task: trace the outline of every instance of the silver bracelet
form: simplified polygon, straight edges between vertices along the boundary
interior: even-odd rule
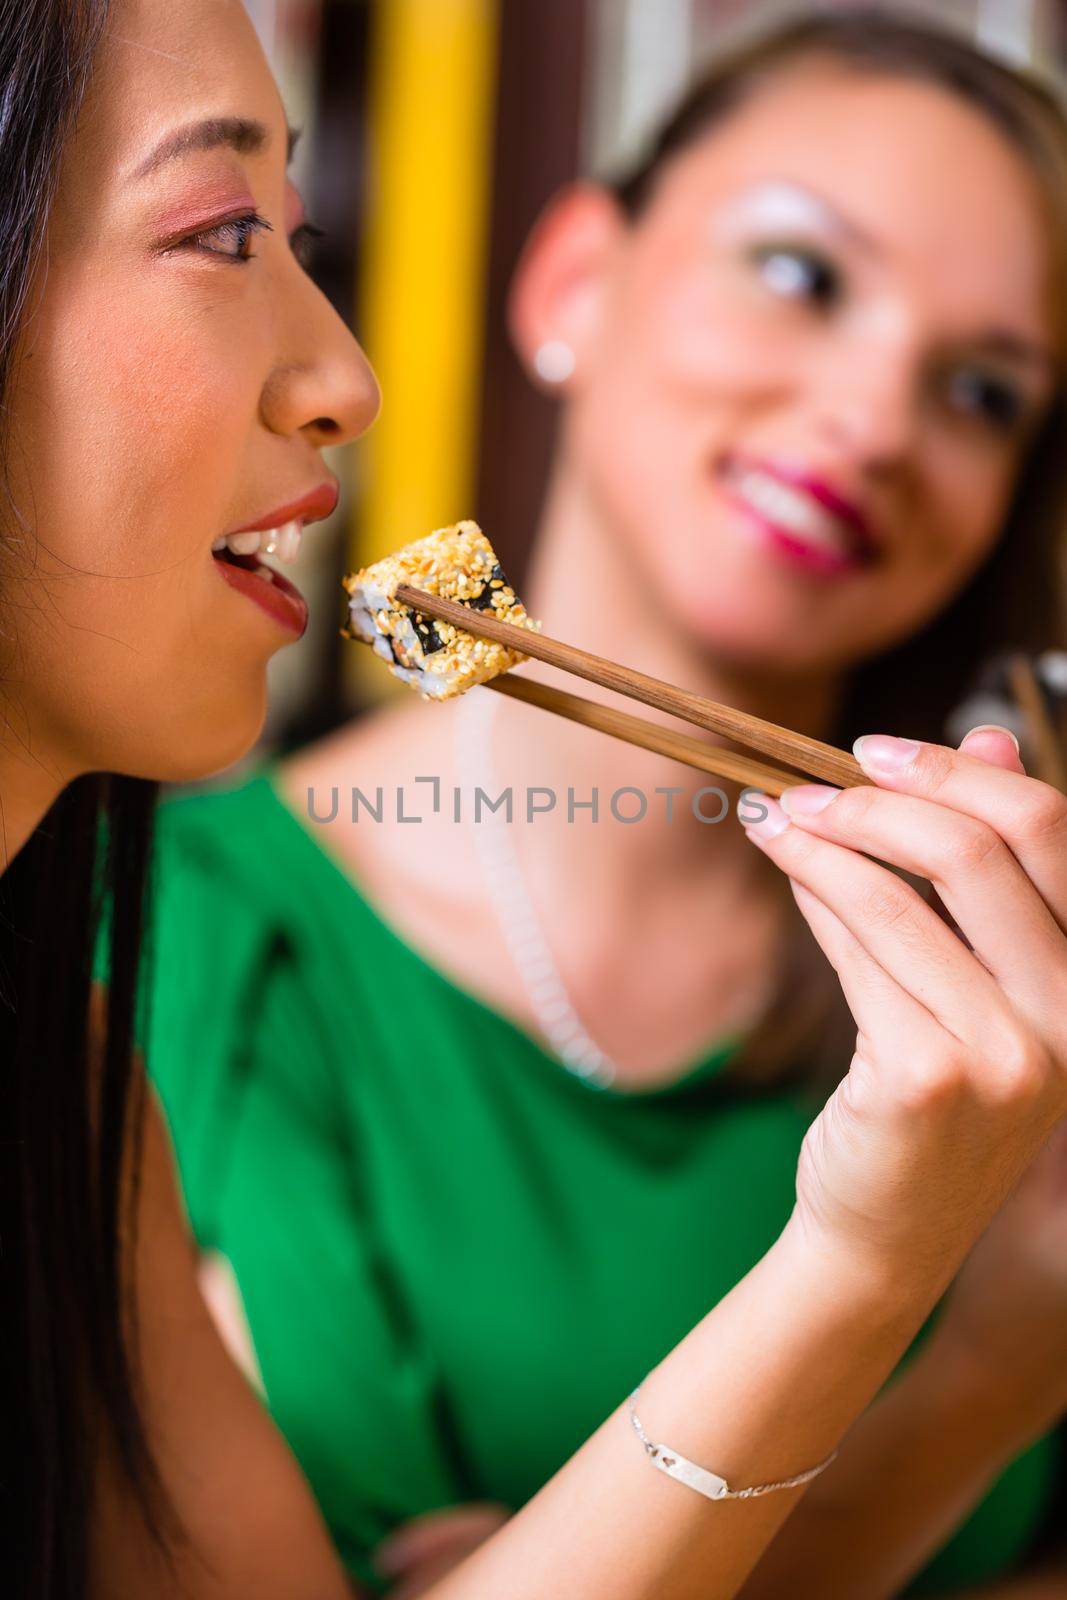
[[[658,1469],[712,1500],[756,1498],[775,1491],[797,1487],[806,1484],[823,1472],[837,1456],[838,1450],[834,1451],[820,1464],[797,1475],[780,1481],[731,1490],[723,1478],[700,1467],[669,1447],[654,1443],[646,1434],[636,1414],[635,1404],[639,1388],[630,1396],[629,1413],[633,1428],[649,1459]]]

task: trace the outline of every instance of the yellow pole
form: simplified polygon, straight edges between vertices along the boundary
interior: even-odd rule
[[[498,0],[376,0],[370,87],[370,187],[360,298],[360,332],[383,389],[382,414],[360,449],[351,563],[358,567],[431,530],[471,514],[476,464],[497,46]],[[350,670],[362,691],[380,697],[393,682],[363,650],[349,651]]]

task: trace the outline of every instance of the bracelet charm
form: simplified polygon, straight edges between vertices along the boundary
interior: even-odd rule
[[[651,1440],[645,1432],[635,1410],[638,1388],[630,1395],[629,1410],[631,1424],[649,1459],[656,1468],[711,1500],[755,1498],[774,1491],[802,1486],[823,1472],[838,1455],[836,1450],[817,1466],[785,1480],[733,1490],[722,1477],[699,1466],[675,1450]]]

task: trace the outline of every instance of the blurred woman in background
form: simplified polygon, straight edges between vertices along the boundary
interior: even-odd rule
[[[224,795],[180,799],[165,811],[150,1062],[171,1118],[196,1233],[229,1263],[268,1396],[353,1571],[415,1595],[529,1496],[712,1300],[725,1296],[769,1247],[793,1209],[796,1157],[822,1090],[845,1070],[863,1008],[816,906],[792,899],[774,855],[802,820],[756,851],[732,824],[696,819],[677,767],[480,690],[449,707],[403,704],[358,722]],[[835,17],[790,24],[712,68],[626,183],[577,185],[553,202],[532,237],[513,289],[513,333],[533,376],[564,398],[560,444],[523,600],[551,634],[842,747],[873,726],[934,743],[986,654],[1063,644],[1066,127],[1049,93],[953,38],[887,17]],[[945,1547],[921,1585],[951,1592],[1022,1570],[1061,1481],[1052,1431],[1067,1403],[1067,1229],[1063,1150],[1051,1149],[968,1263],[932,1331],[757,1569],[746,1594],[894,1594]],[[469,797],[463,822],[445,805],[417,826],[352,818],[348,795],[393,789],[430,774]],[[513,826],[469,814],[473,787],[556,793],[554,812]],[[969,736],[966,752],[1008,773],[1022,770],[1009,735],[989,729]],[[951,895],[941,877],[884,836],[863,846]],[[626,787],[646,797],[647,815],[630,827],[609,814],[609,797]],[[967,870],[989,885],[1007,868],[977,841]],[[832,838],[841,803],[802,824]],[[913,751],[889,742],[885,781]]]

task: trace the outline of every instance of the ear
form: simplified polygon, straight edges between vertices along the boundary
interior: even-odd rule
[[[625,217],[609,191],[588,182],[569,186],[554,197],[531,231],[513,278],[508,303],[508,321],[513,342],[533,383],[557,393],[566,384],[549,382],[536,370],[537,351],[557,342],[572,351],[577,374],[599,335],[609,268],[614,251],[626,228]]]

